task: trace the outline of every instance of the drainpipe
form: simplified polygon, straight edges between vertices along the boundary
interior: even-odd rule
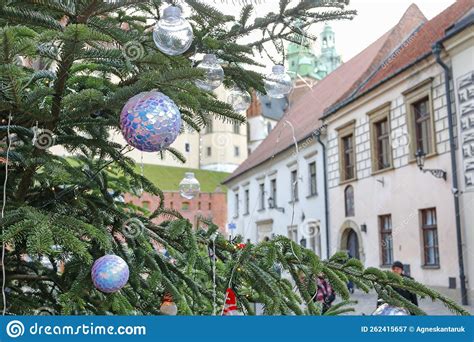
[[[330,256],[330,244],[329,217],[329,212],[328,195],[327,170],[326,148],[325,144],[321,141],[321,133],[317,131],[316,137],[318,141],[322,148],[323,158],[324,185],[324,194],[325,216],[325,222],[326,238],[326,242],[327,258],[331,257]]]
[[[437,63],[444,69],[444,76],[447,107],[450,149],[452,176],[452,183],[454,199],[457,246],[459,269],[459,273],[462,305],[468,305],[468,295],[466,289],[466,282],[464,269],[463,250],[462,232],[461,227],[459,198],[458,191],[458,180],[456,154],[456,144],[454,138],[453,116],[451,103],[450,82],[451,77],[449,68],[442,60],[440,55],[442,48],[442,44],[438,42],[433,46],[432,50]]]

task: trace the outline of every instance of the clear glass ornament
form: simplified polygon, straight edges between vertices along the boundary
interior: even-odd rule
[[[233,107],[234,111],[239,112],[245,111],[250,107],[251,101],[251,96],[247,91],[239,89],[240,88],[235,88],[230,91],[230,92],[227,98],[227,102]]]
[[[200,183],[195,177],[194,173],[190,172],[187,172],[182,180],[179,185],[179,187],[180,195],[184,198],[189,199],[193,199],[200,191]]]
[[[200,88],[206,91],[211,91],[215,89],[221,85],[223,81],[224,77],[224,72],[221,66],[218,62],[217,57],[213,54],[206,54],[203,58],[202,62],[196,67],[205,71],[204,79],[200,79],[196,80],[195,84]]]
[[[155,25],[153,33],[153,38],[155,43],[159,50],[168,55],[174,56],[179,55],[188,50],[192,43],[193,39],[193,30],[190,24],[186,19],[182,17],[181,8],[174,6],[170,6],[164,10],[162,18]]]
[[[267,95],[273,98],[283,98],[291,92],[293,86],[291,78],[285,71],[284,66],[280,65],[275,65],[272,69],[272,73],[266,76],[264,84]]]

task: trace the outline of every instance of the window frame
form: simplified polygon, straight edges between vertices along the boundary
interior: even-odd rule
[[[388,102],[367,113],[369,118],[371,149],[371,154],[372,174],[384,172],[394,168],[393,157],[393,152],[391,136],[391,122],[390,107],[391,103]],[[378,125],[385,120],[388,128],[384,139],[386,141],[388,150],[387,154],[388,164],[387,166],[382,166],[379,161],[381,155],[380,150],[380,141],[381,139],[378,133]]]
[[[240,157],[240,147],[235,145],[234,146],[234,157]]]
[[[238,190],[234,190],[234,218],[237,218],[239,215],[239,192]]]
[[[308,170],[309,188],[308,186],[309,193],[308,195],[309,197],[318,195],[318,191],[317,172],[317,168],[316,161],[310,161],[308,164]],[[314,174],[312,171],[312,166],[314,166]],[[313,182],[314,184],[314,190],[313,187]]]
[[[345,213],[345,217],[354,217],[355,215],[355,194],[354,187],[351,185],[347,185],[344,189],[344,203]],[[350,189],[352,189],[352,204],[351,211],[349,214],[349,209],[348,202],[347,191]]]
[[[298,237],[298,225],[289,225],[291,226],[287,226],[287,234],[288,238],[297,244],[299,244]]]
[[[338,133],[339,165],[339,180],[340,184],[353,181],[357,179],[357,162],[356,157],[355,134],[355,120],[353,120],[336,129]],[[346,168],[346,154],[344,146],[344,141],[351,135],[352,143],[352,147],[351,154],[353,161],[353,173],[352,177],[347,177]]]
[[[240,131],[240,124],[238,123],[233,123],[233,133],[236,134],[240,135],[241,134]]]
[[[439,238],[438,233],[438,228],[437,211],[435,207],[430,208],[420,209],[420,226],[421,232],[422,254],[422,266],[425,268],[439,268],[440,266]],[[428,263],[427,253],[427,249],[433,249],[435,263]],[[426,237],[428,232],[433,233],[433,246],[426,246]],[[428,212],[434,213],[434,224],[428,224],[425,220]]]
[[[393,247],[393,223],[391,214],[378,215],[379,244],[380,248],[380,263],[381,267],[388,267],[392,265],[394,260]],[[390,260],[385,260],[385,252],[388,248],[390,256]],[[384,245],[386,235],[390,242],[389,246]],[[389,226],[387,230],[384,219],[389,218]]]
[[[265,183],[263,182],[261,183],[259,183],[259,210],[265,210]]]
[[[206,151],[206,155],[207,157],[211,157],[212,155],[212,150],[211,146],[207,146]]]
[[[245,188],[247,189],[244,189],[244,215],[248,215],[249,214],[250,206],[250,197],[249,188]]]
[[[403,92],[406,108],[406,116],[409,134],[411,143],[409,145],[409,159],[411,163],[416,161],[415,153],[416,155],[418,147],[417,140],[414,105],[427,98],[428,104],[430,129],[430,137],[429,142],[431,149],[430,153],[427,153],[426,157],[430,157],[437,154],[436,136],[435,127],[432,93],[432,84],[433,78],[431,77],[409,89]]]
[[[277,183],[276,177],[271,179],[270,180],[270,196],[271,196],[273,200],[273,204],[275,208],[278,206],[277,196],[278,192]]]
[[[290,191],[291,199],[290,203],[297,202],[298,202],[299,198],[299,186],[298,171],[297,169],[293,169],[291,170],[290,171]]]

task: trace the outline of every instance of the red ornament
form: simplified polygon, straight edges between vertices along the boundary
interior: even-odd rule
[[[246,246],[246,244],[244,243],[238,243],[237,246],[238,249],[244,249]]]
[[[238,314],[237,307],[237,301],[235,293],[230,287],[226,291],[226,297],[224,309],[223,314],[225,316],[233,316]]]

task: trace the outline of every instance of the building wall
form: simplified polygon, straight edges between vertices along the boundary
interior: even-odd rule
[[[432,62],[429,66],[411,75],[405,75],[397,85],[395,81],[383,86],[335,115],[327,121],[329,138],[328,161],[329,192],[331,233],[331,247],[333,252],[346,249],[346,229],[351,228],[356,232],[359,242],[360,258],[366,266],[381,266],[380,239],[378,216],[388,214],[392,215],[392,238],[394,259],[410,265],[411,275],[424,284],[448,287],[448,277],[458,278],[458,268],[455,232],[454,207],[452,199],[447,112],[443,79],[440,67]],[[407,119],[406,106],[402,92],[433,76],[431,91],[437,154],[425,161],[425,168],[435,168],[449,171],[447,182],[420,171],[409,152],[410,137]],[[393,168],[378,174],[372,173],[370,130],[368,112],[390,101],[390,121],[391,129],[390,143],[392,150]],[[338,126],[355,119],[356,180],[345,184],[340,183],[339,165]],[[423,266],[423,244],[420,223],[420,209],[436,208],[437,218],[440,266],[436,269]],[[355,216],[347,218],[345,212],[344,191],[347,185],[353,185],[355,196]],[[366,232],[362,232],[362,225],[366,225]]]
[[[226,194],[223,192],[218,191],[211,193],[199,193],[198,196],[191,200],[186,199],[180,196],[179,192],[168,192],[164,192],[165,202],[164,207],[170,209],[174,209],[180,212],[183,217],[191,221],[191,223],[196,224],[198,217],[210,218],[219,228],[221,232],[225,234],[225,225],[227,221]],[[135,197],[128,194],[125,195],[125,201],[140,206],[147,208],[149,211],[153,211],[157,209],[159,204],[159,197],[144,192],[141,197]],[[165,221],[165,218],[157,218],[154,222],[159,223]]]
[[[449,55],[452,60],[452,68],[455,98],[456,104],[456,111],[459,115],[460,125],[458,125],[458,132],[460,139],[460,143],[457,156],[458,168],[459,172],[458,176],[460,195],[461,224],[463,229],[464,239],[464,260],[468,283],[468,287],[474,292],[474,212],[472,209],[474,206],[474,29],[470,29],[458,36],[444,43]]]
[[[247,132],[245,123],[238,125],[238,131],[235,131],[236,126],[232,123],[224,122],[220,119],[212,118],[212,130],[203,129],[200,134],[200,168],[207,170],[227,172],[232,172],[248,157],[247,144]],[[219,100],[226,102],[227,94],[227,90],[221,85],[215,92]],[[245,117],[245,112],[241,114]],[[211,153],[208,153],[209,149]]]
[[[250,117],[247,119],[248,131],[248,148],[252,153],[268,135],[271,130],[275,127],[278,121],[267,118],[261,116]]]
[[[327,258],[324,209],[324,177],[322,165],[323,161],[321,147],[314,139],[300,143],[300,150],[298,154],[294,153],[294,148],[290,149],[253,169],[227,184],[228,188],[228,222],[236,224],[236,229],[232,234],[239,234],[253,242],[261,241],[266,237],[271,238],[278,235],[293,237],[294,241],[300,243],[301,238],[305,237],[308,248],[312,248],[317,254]],[[309,166],[310,162],[316,162],[317,175],[317,194],[309,197]],[[269,208],[268,199],[271,195],[270,183],[272,179],[276,179],[277,189],[276,206],[284,209],[284,212]],[[291,203],[291,192],[292,186],[291,173],[294,169],[298,171],[298,201]],[[259,184],[265,184],[264,209],[260,208]],[[249,212],[245,210],[245,190],[249,190]],[[294,226],[297,233],[289,236],[288,230],[289,226]],[[236,207],[236,193],[239,197],[238,211]],[[310,242],[314,240],[314,246]]]

